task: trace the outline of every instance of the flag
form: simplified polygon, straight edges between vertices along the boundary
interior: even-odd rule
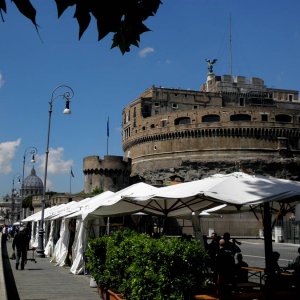
[[[107,123],[107,137],[109,137],[109,118],[108,116]]]
[[[70,173],[71,177],[75,177],[74,176],[72,169],[71,169]]]

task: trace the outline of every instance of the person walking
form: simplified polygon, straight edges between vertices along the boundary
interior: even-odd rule
[[[21,259],[21,270],[24,270],[24,268],[27,258],[27,253],[29,241],[29,237],[27,232],[27,228],[21,227],[20,228],[18,234],[17,232],[13,240],[12,246],[14,253],[16,248],[17,252],[16,250],[16,270],[20,269],[19,268],[20,261]]]
[[[5,224],[4,223],[2,230],[2,245],[5,245],[8,238],[8,226]]]

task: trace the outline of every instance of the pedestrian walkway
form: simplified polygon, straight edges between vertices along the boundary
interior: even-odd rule
[[[24,270],[15,270],[15,260],[8,259],[12,253],[12,242],[8,241],[6,245],[7,251],[3,248],[3,263],[4,267],[7,291],[8,296],[8,300],[90,300],[100,299],[96,288],[90,288],[90,276],[84,275],[75,275],[69,272],[69,268],[55,266],[55,264],[51,263],[49,258],[42,258],[35,256],[37,262],[29,261],[27,263]],[[28,252],[28,258],[31,258],[31,252]]]

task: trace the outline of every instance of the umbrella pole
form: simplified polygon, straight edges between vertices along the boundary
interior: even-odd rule
[[[271,222],[270,203],[265,201],[264,206],[264,216],[263,220],[264,230],[264,237],[265,257],[265,269],[266,279],[265,283],[266,287],[266,299],[268,299],[270,284],[269,286],[270,280],[271,275],[272,277],[271,271],[272,273],[272,258],[271,260],[273,250],[272,245],[272,229]]]

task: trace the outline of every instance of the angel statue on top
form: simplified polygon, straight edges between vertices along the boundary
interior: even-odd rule
[[[208,69],[209,73],[213,73],[213,64],[217,62],[217,59],[209,60],[211,59],[206,59],[206,61],[208,64]]]

